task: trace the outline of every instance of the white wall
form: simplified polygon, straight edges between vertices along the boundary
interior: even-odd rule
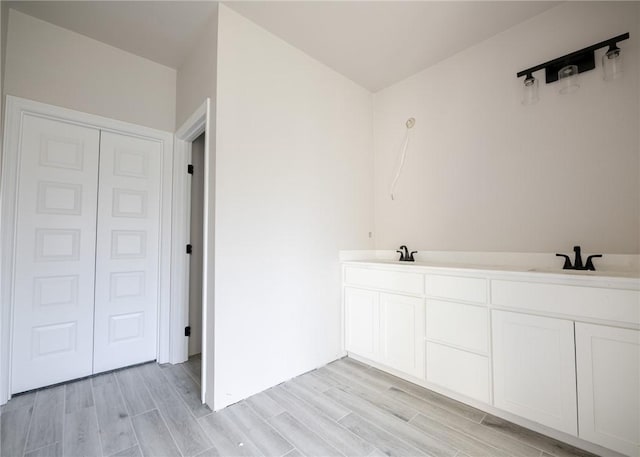
[[[390,249],[406,243],[411,249],[477,251],[570,252],[573,244],[581,244],[587,252],[634,254],[640,253],[639,72],[639,2],[566,2],[374,95],[376,248]],[[619,43],[624,53],[626,72],[622,80],[604,83],[599,62],[603,51],[597,52],[597,69],[580,75],[582,89],[572,95],[558,96],[556,84],[544,85],[544,72],[534,74],[541,80],[539,104],[532,106],[520,105],[522,80],[515,77],[516,72],[625,32],[632,34],[630,40]],[[396,201],[389,200],[388,191],[404,130],[404,121],[412,115],[416,120],[405,169],[399,182]]]
[[[7,38],[9,11],[8,2],[1,2],[0,5],[0,79],[3,86],[4,82],[4,75],[6,55]]]
[[[167,131],[175,131],[176,74],[175,70],[13,10],[9,10],[9,23],[4,92],[8,94]]]
[[[4,124],[4,112],[5,108],[4,95],[4,81],[5,77],[7,41],[8,21],[8,16],[9,10],[7,2],[0,2],[0,170],[1,172],[3,134]]]
[[[196,44],[179,68],[177,74],[176,109],[176,128],[180,128],[186,120],[204,101],[207,97],[211,98],[212,106],[215,106],[216,86],[217,51],[218,19],[217,9],[211,16]]]
[[[215,306],[215,409],[220,408],[337,358],[341,353],[340,330],[340,271],[338,261],[338,249],[369,249],[372,245],[368,237],[372,224],[372,167],[371,94],[365,90],[222,5],[219,9],[216,171]]]
[[[0,97],[4,86],[4,78],[6,65],[5,64],[6,59],[7,39],[9,9],[7,2],[0,2]],[[2,114],[4,111],[4,102],[2,102]],[[0,122],[0,130],[2,129],[2,125]]]

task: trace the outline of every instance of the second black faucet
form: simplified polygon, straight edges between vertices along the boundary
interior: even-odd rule
[[[602,254],[588,256],[586,263],[587,264],[583,264],[581,253],[581,246],[574,246],[573,251],[574,249],[575,257],[573,266],[570,259],[566,254],[556,254],[556,256],[563,257],[564,261],[563,269],[565,270],[569,269],[578,270],[587,270],[594,271],[596,270],[592,259],[602,257]]]
[[[415,254],[419,251],[413,251],[409,252],[407,247],[406,245],[402,245],[396,252],[400,253],[400,256],[399,261],[407,261],[411,262],[415,261],[414,254]]]

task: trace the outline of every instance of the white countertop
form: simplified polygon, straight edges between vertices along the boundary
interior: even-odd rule
[[[576,282],[583,283],[588,282],[594,285],[615,283],[619,287],[640,288],[640,271],[635,269],[635,256],[609,256],[618,257],[617,262],[611,262],[607,267],[596,271],[576,270],[564,270],[549,263],[547,258],[558,263],[554,255],[524,254],[524,258],[510,255],[489,253],[484,257],[476,253],[466,256],[461,253],[454,253],[450,258],[444,253],[440,252],[436,255],[430,256],[428,252],[418,256],[415,262],[398,261],[388,257],[398,257],[394,251],[341,251],[341,261],[346,264],[378,266],[392,266],[404,269],[415,269],[426,270],[445,269],[452,272],[469,273],[474,272],[522,276],[526,275],[529,279],[537,277],[541,280],[555,280],[561,282]],[[364,252],[374,253],[368,259]],[[497,263],[490,263],[493,259]]]

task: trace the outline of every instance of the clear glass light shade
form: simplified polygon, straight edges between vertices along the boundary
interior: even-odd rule
[[[560,69],[558,73],[558,79],[560,83],[559,94],[566,94],[572,93],[578,90],[580,86],[578,82],[578,67],[575,65],[569,65]]]
[[[523,91],[522,96],[522,105],[531,105],[537,103],[539,100],[539,87],[538,80],[531,76],[527,76],[524,81]]]
[[[619,78],[622,74],[622,56],[619,48],[615,47],[611,47],[602,57],[603,72],[603,76],[605,81],[610,81]]]

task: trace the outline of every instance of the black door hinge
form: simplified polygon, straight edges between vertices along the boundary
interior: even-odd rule
[[[187,173],[193,175],[194,171],[194,166],[192,164],[188,164],[187,169]]]
[[[192,254],[192,246],[191,244],[187,244],[186,247],[186,254]]]
[[[190,326],[186,326],[185,328],[185,332],[184,332],[186,337],[190,337],[191,335],[191,328]]]

